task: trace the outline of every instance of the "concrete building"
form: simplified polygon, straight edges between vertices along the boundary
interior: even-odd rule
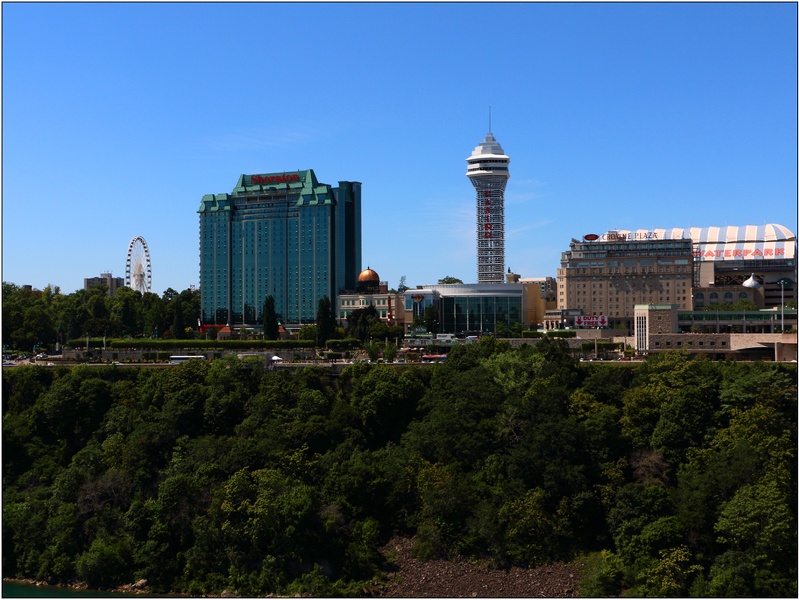
[[[361,183],[341,181],[336,187],[319,182],[311,169],[302,171],[267,174],[241,175],[231,194],[204,195],[199,209],[200,249],[200,273],[203,325],[220,325],[260,327],[264,302],[271,294],[280,323],[288,329],[315,322],[319,300],[327,296],[335,307],[339,290],[355,289],[361,261]]]
[[[693,247],[690,239],[665,239],[628,237],[616,232],[609,232],[603,236],[588,235],[581,241],[572,239],[569,251],[562,253],[561,265],[558,270],[557,307],[559,311],[579,310],[582,316],[597,317],[601,323],[591,320],[587,327],[599,326],[632,331],[635,304],[675,304],[685,311],[692,308],[693,258]]]
[[[797,361],[797,313],[796,309],[775,311],[771,310],[722,313],[718,311],[679,311],[675,305],[643,305],[635,305],[634,346],[637,354],[642,355],[679,350],[706,356],[711,359]],[[700,317],[699,326],[695,317]],[[791,333],[783,333],[790,329]]]
[[[102,285],[106,286],[108,296],[114,296],[118,289],[125,286],[125,280],[121,277],[113,277],[111,272],[101,273],[100,277],[84,278],[84,290],[87,290],[96,285]]]
[[[772,308],[796,298],[796,237],[791,231],[780,225],[748,226],[739,227],[716,227],[681,229],[621,230],[583,236],[582,240],[572,239],[569,251],[563,253],[558,274],[558,311],[579,310],[582,317],[596,317],[602,322],[596,326],[632,330],[635,304],[659,305],[672,304],[685,311],[716,304],[735,304],[745,300],[760,308]],[[594,319],[582,319],[583,326],[595,326]]]
[[[557,309],[557,281],[554,277],[524,278],[519,277],[515,282],[524,286],[523,303],[523,318],[522,322],[525,327],[531,329],[539,329],[544,327],[547,311]]]

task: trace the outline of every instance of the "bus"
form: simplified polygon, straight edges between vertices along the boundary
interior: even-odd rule
[[[169,364],[174,365],[180,364],[189,361],[187,360],[195,359],[204,360],[207,358],[203,355],[174,355],[169,358]]]

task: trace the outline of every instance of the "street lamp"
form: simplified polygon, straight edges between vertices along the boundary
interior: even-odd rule
[[[784,333],[784,290],[786,285],[789,286],[793,283],[792,280],[786,277],[783,277],[776,282],[781,288],[781,333]]]
[[[753,272],[752,275],[747,280],[742,283],[742,286],[746,288],[755,289],[761,287],[760,284],[755,277]],[[743,333],[746,333],[745,316],[745,310],[744,312],[744,320]]]

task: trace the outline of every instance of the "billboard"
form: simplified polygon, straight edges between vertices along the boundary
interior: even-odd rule
[[[593,328],[600,327],[606,327],[608,323],[607,317],[603,315],[604,316],[575,316],[575,327],[589,327]]]

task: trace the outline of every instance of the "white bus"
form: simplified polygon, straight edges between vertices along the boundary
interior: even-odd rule
[[[175,365],[183,363],[189,360],[194,359],[204,360],[207,358],[203,355],[174,355],[170,357],[169,364]]]

